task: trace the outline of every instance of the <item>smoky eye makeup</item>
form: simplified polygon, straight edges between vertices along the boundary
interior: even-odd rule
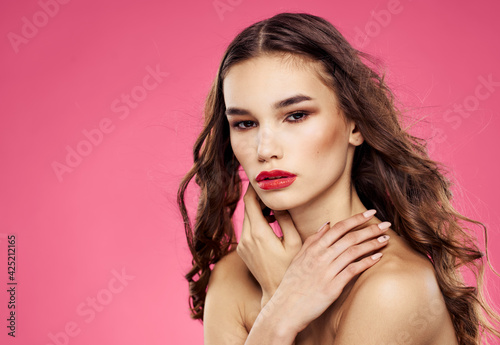
[[[284,121],[291,123],[296,123],[304,121],[311,113],[310,111],[302,110],[298,110],[287,114],[283,115]],[[228,119],[229,125],[234,128],[239,129],[245,129],[249,128],[256,127],[257,123],[253,120],[248,120],[232,121]]]

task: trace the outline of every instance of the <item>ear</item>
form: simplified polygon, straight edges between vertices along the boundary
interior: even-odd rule
[[[364,141],[364,139],[357,125],[353,120],[349,124],[350,128],[349,139],[349,143],[355,146],[357,146],[361,145]]]

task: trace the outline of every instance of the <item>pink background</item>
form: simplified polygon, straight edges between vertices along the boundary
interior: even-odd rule
[[[0,102],[1,179],[0,236],[0,343],[30,344],[203,344],[202,325],[189,319],[187,283],[183,277],[189,267],[190,258],[175,200],[178,182],[190,166],[192,144],[201,126],[201,108],[224,49],[239,31],[254,22],[283,11],[308,12],[329,19],[352,42],[386,61],[389,81],[418,123],[411,132],[429,139],[433,158],[444,162],[454,172],[456,207],[467,216],[483,221],[489,230],[491,264],[500,270],[498,194],[500,190],[498,152],[500,128],[500,64],[498,1],[356,1],[235,0],[177,1],[79,1],[31,0],[19,2],[3,2],[0,18],[1,35]],[[16,304],[16,339],[7,336],[7,236],[11,234],[16,234]],[[81,161],[69,160],[73,167],[57,176],[53,162],[65,164],[69,150],[82,151]],[[487,284],[498,306],[500,278],[490,275]],[[218,14],[213,4],[224,4],[226,11]],[[481,81],[490,78],[496,83],[484,88]],[[128,105],[122,97],[133,93]],[[94,139],[90,147],[85,132]],[[121,282],[114,277],[126,273]]]

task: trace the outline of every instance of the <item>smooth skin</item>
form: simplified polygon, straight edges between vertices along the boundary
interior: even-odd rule
[[[452,324],[437,283],[432,266],[428,259],[412,250],[392,229],[378,225],[390,225],[371,215],[364,217],[366,211],[350,181],[350,172],[354,149],[364,141],[355,124],[346,120],[339,109],[336,94],[317,77],[318,66],[311,61],[275,55],[264,55],[239,63],[231,68],[224,81],[224,96],[229,120],[232,149],[249,178],[249,186],[244,197],[245,215],[241,237],[236,250],[228,254],[216,264],[211,276],[205,303],[204,326],[205,344],[334,344],[338,345],[357,344],[377,345],[390,344],[457,345]],[[278,190],[261,190],[255,178],[259,172],[274,169],[286,170],[298,176],[293,184]],[[262,213],[262,203],[273,210],[283,232],[282,240],[276,236]],[[310,99],[280,107],[275,107],[278,102],[297,95],[307,95]]]

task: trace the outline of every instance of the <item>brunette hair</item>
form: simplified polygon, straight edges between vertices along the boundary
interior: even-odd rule
[[[356,146],[351,173],[351,180],[363,204],[369,209],[376,208],[378,219],[392,222],[394,230],[408,242],[413,249],[429,258],[435,269],[437,280],[453,322],[459,344],[479,344],[484,333],[500,338],[500,332],[495,329],[500,320],[499,316],[487,303],[483,290],[484,255],[475,243],[475,238],[463,222],[481,225],[486,233],[484,224],[461,215],[452,206],[451,182],[445,175],[445,170],[441,164],[429,158],[426,142],[402,129],[398,118],[401,114],[382,74],[368,65],[374,61],[367,55],[353,48],[333,25],[321,17],[303,13],[282,13],[258,22],[243,30],[229,45],[223,57],[205,104],[204,128],[195,143],[193,151],[194,165],[181,182],[177,197],[184,224],[188,245],[193,256],[192,267],[185,277],[189,283],[191,317],[202,321],[207,286],[213,265],[234,248],[236,240],[232,219],[236,206],[241,196],[241,182],[238,163],[231,148],[223,94],[223,80],[229,69],[237,63],[265,54],[281,54],[300,57],[319,62],[321,69],[319,76],[337,93],[340,108],[346,117],[356,123],[364,139],[363,144]],[[194,225],[191,224],[184,199],[186,190],[193,177],[200,190],[199,202]],[[478,286],[467,286],[460,273],[463,266],[473,271]]]

